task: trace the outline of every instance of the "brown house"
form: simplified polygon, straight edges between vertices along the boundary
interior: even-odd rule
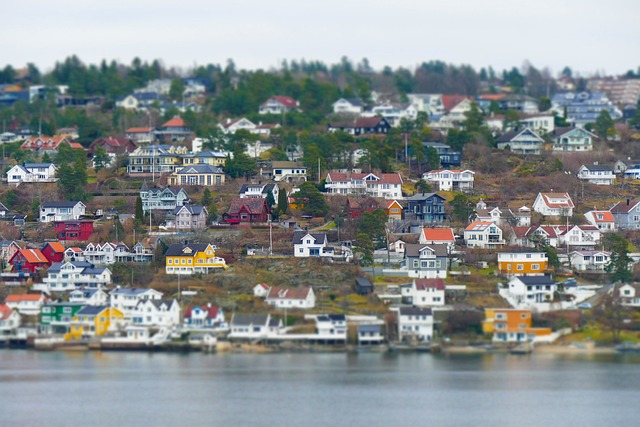
[[[102,138],[98,138],[92,142],[89,148],[89,153],[95,153],[98,147],[103,148],[108,154],[119,155],[128,154],[134,151],[137,147],[137,146],[132,139],[123,137],[106,137]]]
[[[229,211],[223,214],[223,218],[227,223],[234,224],[245,222],[251,223],[264,222],[268,221],[270,214],[270,210],[265,199],[261,198],[251,199],[253,198],[241,198],[237,197],[232,200]]]

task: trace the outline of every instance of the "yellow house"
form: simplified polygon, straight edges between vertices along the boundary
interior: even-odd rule
[[[66,340],[76,340],[91,337],[104,335],[108,331],[113,330],[124,321],[124,315],[119,309],[106,306],[85,306],[76,313],[71,323],[70,332],[64,336]]]
[[[167,274],[181,274],[190,275],[196,273],[202,273],[206,274],[220,268],[227,269],[228,267],[224,259],[215,255],[215,246],[210,244],[201,244],[199,243],[185,244],[176,243],[171,245],[168,249],[165,255],[165,265]]]
[[[185,186],[190,185],[209,186],[222,185],[225,181],[225,172],[219,167],[206,164],[196,164],[196,165],[177,168],[168,178],[168,184],[171,186]]]
[[[532,314],[531,310],[523,309],[485,308],[485,319],[482,325],[483,332],[486,334],[493,334],[493,340],[503,342],[514,342],[531,341],[538,337],[544,336],[552,334],[551,328],[532,327]]]
[[[403,208],[397,200],[391,200],[387,202],[387,204],[385,210],[386,211],[389,218],[389,220],[401,220],[402,218]]]

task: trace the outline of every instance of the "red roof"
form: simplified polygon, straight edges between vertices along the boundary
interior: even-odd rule
[[[37,263],[49,263],[49,262],[39,249],[21,249],[18,251],[26,260],[26,261],[32,264]]]
[[[540,193],[543,201],[549,208],[558,208],[569,207],[573,209],[574,205],[568,193]],[[556,203],[552,203],[549,199],[561,199],[562,201]]]
[[[464,230],[467,231],[483,231],[488,227],[495,224],[493,222],[483,221],[474,221]]]
[[[505,96],[505,94],[484,94],[479,96],[479,98],[483,100],[493,101],[497,101],[503,99]]]
[[[391,208],[394,204],[399,205],[397,206],[401,209],[404,209],[402,205],[396,200],[389,200],[386,205],[386,209],[387,209]]]
[[[311,287],[307,286],[303,286],[294,288],[290,288],[280,287],[275,286],[270,289],[266,299],[306,299],[311,291]]]
[[[454,242],[455,240],[453,229],[449,228],[424,228],[422,231],[424,237],[426,241],[449,241]]]
[[[126,133],[150,133],[153,129],[154,128],[148,127],[134,127],[126,130]]]
[[[161,126],[162,128],[175,127],[186,127],[185,123],[183,119],[177,116],[174,116],[174,117],[165,123]]]
[[[297,101],[290,97],[284,96],[271,96],[267,101],[271,100],[275,100],[281,104],[288,108],[296,108],[298,105]]]
[[[613,214],[609,211],[592,211],[593,217],[595,222],[598,223],[613,223],[614,219]]]
[[[65,247],[59,242],[48,242],[47,245],[48,245],[55,251],[53,252],[64,253],[65,249]]]
[[[420,290],[433,289],[441,290],[445,290],[445,285],[443,279],[415,279],[416,289]]]
[[[0,304],[0,320],[4,320],[9,318],[13,312],[13,311],[10,307],[5,304]]]
[[[372,117],[360,117],[355,120],[353,127],[356,128],[373,128],[379,125],[382,120],[384,120],[384,118],[379,116],[374,116]]]
[[[385,184],[402,184],[402,179],[399,173],[389,173],[387,174],[383,173],[379,174],[371,173],[349,173],[330,172],[327,176],[327,181],[331,182],[334,181],[343,181],[362,180],[369,175],[373,175],[380,179],[367,182],[370,183],[374,183],[375,182]]]
[[[265,199],[259,198],[241,198],[237,197],[232,200],[228,213],[233,214],[238,213],[244,207],[251,214],[261,214],[268,210]]]
[[[14,294],[12,295],[8,295],[6,298],[5,303],[8,302],[35,301],[38,301],[42,299],[42,294]]]
[[[466,99],[470,98],[464,95],[443,95],[442,98],[442,102],[444,107],[447,112],[449,112],[455,107],[459,104]]]

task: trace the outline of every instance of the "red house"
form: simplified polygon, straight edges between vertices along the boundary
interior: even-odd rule
[[[48,261],[52,264],[56,262],[60,262],[64,260],[65,247],[59,242],[47,242],[41,250],[42,254],[46,257]]]
[[[347,212],[350,218],[354,219],[362,216],[364,212],[371,212],[379,208],[378,202],[374,198],[357,199],[351,198],[347,198],[346,209],[347,207]]]
[[[58,240],[65,241],[84,241],[89,239],[94,230],[93,220],[68,220],[66,221],[54,221],[54,229],[56,232]]]
[[[240,198],[238,197],[233,199],[228,212],[222,215],[224,219],[227,223],[234,224],[245,222],[253,223],[258,222],[267,222],[269,218],[270,210],[265,199],[261,198]]]
[[[46,257],[42,253],[39,249],[21,249],[14,254],[14,256],[8,261],[13,267],[13,272],[27,272],[34,273],[38,271],[46,269],[50,264]]]

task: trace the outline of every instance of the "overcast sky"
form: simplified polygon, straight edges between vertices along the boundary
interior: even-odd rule
[[[470,64],[477,68],[492,65],[497,71],[514,66],[520,67],[526,59],[538,68],[549,67],[555,75],[566,65],[584,74],[599,72],[618,74],[640,67],[640,1],[636,0],[439,0],[327,0],[314,2],[287,0],[234,0],[222,2],[214,0],[118,0],[98,1],[76,0],[16,0],[3,4],[0,28],[0,67],[10,64],[18,69],[28,62],[36,63],[42,71],[50,70],[56,62],[76,53],[85,63],[98,63],[103,59],[120,61],[128,64],[136,55],[145,60],[161,59],[165,65],[185,68],[210,63],[223,64],[231,57],[239,68],[271,68],[279,65],[283,59],[321,60],[331,65],[346,56],[357,62],[366,57],[375,69],[403,66],[412,68],[425,61],[437,59],[456,64]]]

